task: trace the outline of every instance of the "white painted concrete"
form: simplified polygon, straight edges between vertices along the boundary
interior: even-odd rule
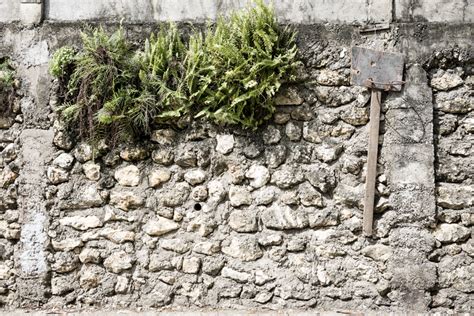
[[[0,23],[22,22],[24,24],[35,24],[41,20],[42,5],[44,5],[44,18],[52,21],[69,22],[95,20],[114,21],[122,20],[133,23],[148,22],[181,21],[202,22],[215,19],[218,15],[225,15],[234,10],[244,7],[250,0],[188,0],[184,1],[168,0],[85,0],[78,1],[68,0],[43,0],[43,4],[23,3],[19,0],[0,0]],[[281,22],[306,24],[326,22],[335,23],[357,23],[364,24],[368,22],[379,23],[390,22],[392,18],[392,10],[397,21],[404,22],[414,22],[421,21],[434,22],[469,23],[474,22],[474,0],[419,0],[415,2],[411,0],[395,0],[395,5],[392,9],[392,0],[274,0],[276,10]]]
[[[409,0],[395,0],[395,15],[397,21],[406,22],[420,21],[433,22],[474,22],[474,0],[419,0],[415,1]]]
[[[19,0],[0,0],[0,22],[3,23],[21,22],[24,24],[35,24],[41,22],[42,12],[42,4],[34,3],[23,3]]]
[[[46,19],[56,21],[99,20],[119,20],[123,18],[130,22],[140,22],[185,21],[202,22],[244,7],[249,2],[245,0],[189,0],[185,1],[167,0],[108,0],[104,1],[88,0],[82,0],[79,4],[71,0],[48,0],[46,10]],[[377,22],[388,22],[391,17],[391,0],[275,0],[275,8],[281,21],[293,23],[339,22],[350,23],[354,22],[363,23],[368,21]]]

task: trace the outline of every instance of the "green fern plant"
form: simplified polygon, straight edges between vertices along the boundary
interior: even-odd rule
[[[197,116],[209,117],[217,122],[232,124],[239,124],[248,128],[255,128],[270,118],[275,110],[273,97],[280,88],[285,77],[290,77],[297,65],[296,57],[297,49],[295,42],[295,33],[287,28],[282,28],[278,25],[273,8],[265,5],[262,0],[258,0],[255,7],[250,8],[245,11],[232,14],[229,19],[220,18],[214,27],[208,27],[207,35],[203,45],[203,50],[206,57],[200,56],[198,80],[199,84],[196,90],[200,92],[195,101],[200,105],[201,109]]]
[[[170,23],[145,41],[143,50],[133,51],[121,27],[110,36],[101,28],[90,28],[81,34],[83,49],[78,52],[70,47],[63,47],[54,54],[50,67],[50,73],[59,78],[64,93],[59,113],[78,133],[80,138],[98,141],[105,138],[113,143],[133,137],[139,137],[150,134],[155,123],[175,122],[183,116],[206,117],[223,124],[239,124],[247,128],[256,128],[270,118],[275,110],[273,98],[285,79],[290,78],[297,65],[296,54],[295,34],[292,30],[278,26],[273,8],[265,5],[262,0],[256,0],[255,5],[242,12],[234,13],[228,19],[220,17],[214,25],[208,25],[206,34],[194,32],[185,43],[176,25]]]
[[[75,64],[76,51],[73,47],[69,46],[64,46],[60,48],[53,54],[49,67],[50,74],[56,77],[62,77],[69,73],[70,73],[70,68]]]
[[[140,85],[141,94],[137,99],[137,104],[150,110],[148,117],[152,116],[155,119],[181,116],[185,108],[186,96],[182,94],[182,81],[185,74],[185,70],[183,64],[187,49],[175,24],[171,23],[169,25],[163,26],[158,34],[153,34],[145,42],[144,52],[138,52],[138,57]],[[151,101],[155,103],[156,107],[150,108]]]
[[[13,109],[13,105],[15,96],[15,73],[13,68],[8,58],[3,58],[5,59],[0,59],[0,116],[7,116],[12,113]]]
[[[109,36],[100,26],[99,28],[91,28],[81,34],[83,48],[74,58],[74,69],[67,84],[66,104],[60,108],[60,112],[65,120],[75,123],[75,128],[82,139],[99,140],[104,137],[115,140],[129,137],[127,131],[112,125],[121,125],[119,120],[124,119],[128,103],[124,101],[124,95],[130,98],[127,93],[135,91],[131,88],[136,77],[136,70],[133,63],[133,51],[126,38],[122,27]],[[107,110],[113,110],[105,112],[113,119],[106,119],[103,111],[106,104],[108,104]],[[51,72],[55,74],[52,68]]]

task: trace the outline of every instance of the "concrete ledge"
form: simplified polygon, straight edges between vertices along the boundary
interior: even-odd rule
[[[79,6],[69,0],[49,0],[45,11],[47,19],[54,21],[101,20],[119,20],[123,18],[128,22],[141,22],[184,21],[201,22],[214,19],[218,16],[227,14],[234,10],[244,7],[248,1],[244,0],[189,0],[185,1],[167,0],[138,0],[134,1],[116,0],[97,1],[93,0],[82,0]],[[336,0],[332,1],[322,0],[275,0],[275,7],[281,22],[296,23],[337,22],[347,23],[389,22],[391,18],[392,0]]]
[[[399,22],[474,22],[474,2],[470,0],[395,0],[395,20]]]
[[[181,21],[202,22],[208,20],[214,20],[217,16],[227,14],[232,11],[246,6],[249,0],[189,0],[185,1],[165,0],[105,0],[101,1],[91,0],[82,0],[80,4],[69,0],[55,0],[43,1],[43,4],[33,3],[23,3],[19,0],[0,0],[0,23],[21,22],[25,24],[40,23],[44,4],[44,18],[53,21],[63,22],[84,21],[119,21],[123,18],[126,22],[135,23],[160,22],[167,21]],[[470,23],[474,22],[474,2],[466,0],[395,0],[392,7],[392,0],[274,0],[276,10],[281,22],[306,24],[323,22],[340,23],[355,23],[359,24],[392,22],[392,18],[398,22],[433,22]]]
[[[19,10],[20,12],[20,1],[4,0],[0,0],[0,21],[6,23],[8,23],[20,21]]]
[[[42,13],[43,3],[23,3],[19,0],[0,0],[0,22],[5,23],[20,22],[23,24],[36,24],[41,22],[42,17]]]

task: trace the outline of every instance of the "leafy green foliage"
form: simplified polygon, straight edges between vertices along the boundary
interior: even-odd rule
[[[74,65],[76,55],[76,51],[73,47],[67,46],[63,46],[56,51],[52,57],[50,64],[50,68],[49,69],[51,74],[56,77],[61,77],[65,76],[69,72],[69,68]]]
[[[130,134],[126,122],[123,122],[129,99],[133,97],[133,81],[136,77],[133,62],[133,50],[125,38],[124,30],[120,28],[110,36],[101,28],[87,30],[82,33],[83,50],[74,57],[74,68],[67,85],[67,93],[64,106],[59,110],[67,121],[73,122],[81,138],[97,140],[107,138],[113,142],[126,137]],[[111,117],[106,120],[106,116]]]
[[[137,58],[139,66],[140,95],[137,99],[137,105],[149,108],[150,102],[157,104],[149,113],[152,120],[148,120],[149,123],[164,113],[178,112],[185,107],[182,106],[186,101],[186,96],[181,94],[182,79],[185,75],[185,70],[183,67],[183,63],[187,49],[175,24],[169,24],[168,27],[164,27],[157,35],[152,34],[150,38],[145,41],[145,46],[144,51],[137,52]]]
[[[214,28],[209,27],[203,48],[206,58],[200,64],[201,72],[198,76],[199,80],[198,91],[202,91],[195,102],[203,105],[201,111],[196,115],[209,117],[218,122],[234,124],[239,124],[245,127],[255,128],[270,118],[275,109],[273,97],[280,87],[285,76],[290,76],[297,64],[295,60],[297,49],[294,41],[295,33],[278,25],[272,8],[265,6],[262,1],[257,1],[256,7],[250,8],[246,11],[232,14],[228,20],[220,18]]]
[[[0,58],[0,116],[6,116],[11,113],[13,105],[15,94],[15,73],[13,68],[10,63],[9,59],[6,58],[2,60]]]
[[[228,19],[220,18],[215,25],[208,24],[206,35],[195,31],[186,43],[175,25],[171,23],[146,40],[143,50],[133,51],[121,28],[109,36],[102,28],[90,29],[82,34],[83,48],[78,54],[73,48],[63,47],[54,54],[50,69],[51,74],[59,78],[65,92],[60,113],[78,132],[80,137],[94,140],[107,139],[113,142],[127,138],[148,135],[156,123],[173,123],[182,116],[206,117],[220,124],[239,124],[247,128],[256,128],[272,116],[274,109],[274,97],[285,78],[290,78],[297,65],[296,56],[295,32],[278,26],[273,9],[265,5],[262,0],[256,0],[256,6],[231,15]]]

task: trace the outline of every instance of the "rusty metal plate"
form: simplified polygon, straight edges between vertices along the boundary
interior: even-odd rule
[[[352,84],[387,91],[400,91],[402,87],[403,72],[404,64],[403,56],[400,54],[383,52],[360,47],[352,47],[352,55],[351,78]]]

